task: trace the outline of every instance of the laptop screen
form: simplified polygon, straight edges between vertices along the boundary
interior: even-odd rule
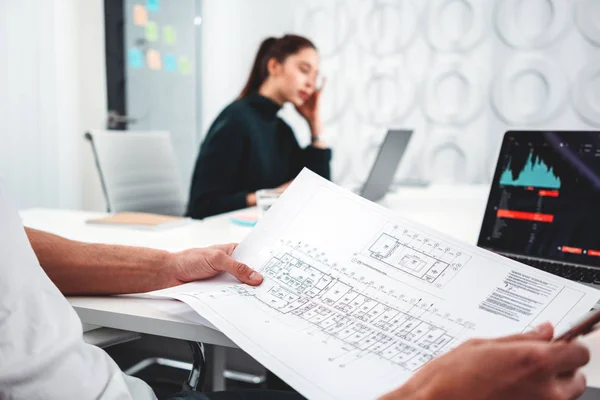
[[[595,266],[600,266],[600,132],[580,132],[568,131],[541,132],[523,131],[506,133],[502,145],[479,238],[478,245],[496,252]]]
[[[371,201],[378,201],[386,195],[393,180],[401,160],[406,150],[412,135],[412,130],[389,130],[380,148],[368,177],[360,193],[361,196]]]

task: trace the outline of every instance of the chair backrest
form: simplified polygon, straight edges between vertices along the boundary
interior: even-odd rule
[[[160,131],[151,132],[129,131],[97,131],[89,131],[85,136],[91,144],[109,212],[133,211],[182,216],[185,211],[185,202],[175,155],[169,133]]]

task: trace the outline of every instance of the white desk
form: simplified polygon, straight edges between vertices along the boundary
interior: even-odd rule
[[[27,226],[57,234],[70,239],[88,242],[148,247],[157,249],[172,250],[209,246],[215,244],[242,240],[250,232],[249,228],[230,223],[230,214],[225,214],[200,221],[193,220],[179,227],[162,230],[148,230],[84,223],[88,219],[101,217],[107,214],[103,213],[48,209],[28,209],[20,212],[23,222]]]
[[[98,243],[129,245],[171,250],[207,246],[220,243],[240,242],[252,229],[240,226],[230,222],[230,213],[193,222],[180,227],[161,231],[150,231],[85,224],[86,219],[105,215],[91,212],[40,209],[22,210],[21,216],[26,226],[54,233],[75,240]],[[69,300],[84,324],[99,326],[226,346],[235,346],[232,342],[218,331],[196,324],[188,319],[159,307],[169,301],[116,297],[71,297]],[[476,240],[486,201],[488,188],[484,186],[433,186],[429,188],[405,188],[383,199],[380,203],[402,215],[431,226],[474,244]]]

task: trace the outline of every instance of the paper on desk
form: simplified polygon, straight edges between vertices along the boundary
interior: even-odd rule
[[[187,284],[158,294],[177,298],[187,303],[243,349],[309,399],[371,399],[399,386],[426,362],[472,337],[493,337],[527,330],[545,321],[552,321],[560,332],[590,309],[600,298],[598,291],[520,264],[461,242],[411,221],[399,217],[305,170],[300,175],[235,251],[234,257],[262,272],[266,281],[258,288],[224,282]]]

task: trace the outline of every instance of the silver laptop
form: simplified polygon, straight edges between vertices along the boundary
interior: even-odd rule
[[[478,246],[559,276],[600,288],[600,132],[580,131],[513,131],[505,133],[478,241]]]
[[[413,132],[412,130],[389,130],[381,146],[367,179],[362,187],[357,193],[370,201],[378,201],[386,195],[390,188],[401,160],[407,148]]]

